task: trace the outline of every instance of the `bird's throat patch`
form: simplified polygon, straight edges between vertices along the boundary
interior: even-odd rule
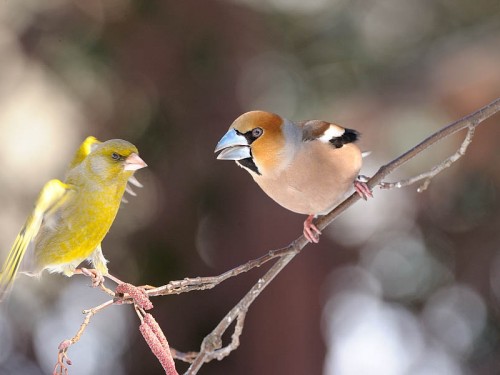
[[[237,161],[237,163],[246,168],[259,175],[261,175],[252,157],[248,157],[250,158],[241,159]]]

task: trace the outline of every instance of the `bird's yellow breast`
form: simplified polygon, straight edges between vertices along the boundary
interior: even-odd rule
[[[78,191],[73,191],[60,209],[52,215],[55,217],[49,217],[38,236],[35,243],[35,272],[39,272],[46,268],[56,267],[60,265],[71,264],[76,266],[82,261],[88,258],[102,241],[109,230],[116,216],[124,190],[125,186],[118,188],[112,186],[97,190],[86,189],[82,187]]]

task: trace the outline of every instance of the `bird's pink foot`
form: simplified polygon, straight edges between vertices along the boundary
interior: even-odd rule
[[[371,188],[366,184],[367,178],[364,176],[358,176],[358,177],[354,182],[354,187],[357,193],[365,200],[366,200],[373,197],[373,194]]]
[[[321,231],[313,224],[314,215],[309,215],[307,219],[304,222],[304,229],[303,233],[307,240],[312,243],[318,243],[319,241],[319,236],[321,235]]]
[[[90,269],[82,267],[83,268],[75,269],[75,273],[90,277],[92,281],[92,285],[93,287],[97,287],[103,283],[104,281],[104,277],[98,270],[94,269]]]

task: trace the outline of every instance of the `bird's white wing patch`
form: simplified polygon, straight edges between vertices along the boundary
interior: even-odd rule
[[[344,134],[345,130],[345,129],[334,124],[330,124],[330,125],[318,139],[323,142],[328,143],[326,142],[330,142],[331,139],[340,137]]]

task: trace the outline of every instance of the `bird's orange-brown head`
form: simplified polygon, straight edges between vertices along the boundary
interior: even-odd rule
[[[221,151],[217,159],[230,160],[234,160],[241,166],[245,168],[251,173],[259,175],[278,171],[286,158],[287,150],[287,139],[289,131],[286,126],[286,120],[276,114],[263,111],[252,111],[243,114],[234,121],[228,131],[218,143],[215,152]]]

